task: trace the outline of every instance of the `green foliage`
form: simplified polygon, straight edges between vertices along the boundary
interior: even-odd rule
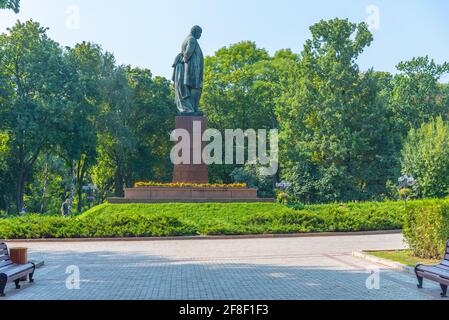
[[[272,198],[276,195],[273,189],[273,177],[261,175],[260,171],[258,166],[248,165],[242,168],[236,168],[231,174],[234,183],[244,183],[251,188],[258,188],[258,196],[261,198]]]
[[[116,215],[110,216],[107,220],[97,218],[93,216],[86,218],[79,218],[75,217],[65,218],[54,216],[29,215],[18,218],[3,219],[0,232],[2,238],[30,239],[51,238],[95,238],[100,237],[104,238],[123,237],[149,237],[191,235],[195,234],[195,230],[183,224],[175,218],[163,216],[139,216],[137,213],[132,215]]]
[[[394,176],[396,167],[396,144],[392,121],[388,107],[384,84],[389,78],[371,71],[362,74],[355,60],[372,41],[372,35],[365,24],[354,24],[345,20],[335,19],[330,21],[322,21],[311,27],[312,39],[306,42],[299,62],[290,72],[287,88],[284,92],[277,110],[281,130],[281,165],[283,169],[283,179],[293,184],[289,191],[303,202],[310,203],[376,199],[386,191],[386,182]]]
[[[414,177],[418,181],[414,188],[414,196],[421,198],[435,198],[446,197],[449,193],[449,126],[440,116],[416,130],[412,129],[404,146],[402,153],[402,170],[404,174]]]
[[[15,238],[32,239],[45,238],[126,237],[149,236],[207,235],[228,234],[294,233],[336,231],[336,232],[398,229],[402,227],[403,212],[404,208],[401,203],[390,203],[374,203],[350,204],[346,206],[332,205],[308,206],[300,210],[294,210],[278,204],[260,203],[210,204],[175,204],[131,205],[111,205],[107,204],[96,207],[79,216],[67,218],[56,216],[27,215],[23,217],[0,219],[0,238]]]
[[[289,204],[291,198],[288,193],[282,192],[278,192],[276,199],[278,203],[284,205],[288,205],[288,202]]]
[[[256,90],[254,90],[255,81],[258,74],[257,64],[261,62],[271,60],[266,50],[257,48],[255,43],[251,42],[242,42],[226,48],[222,48],[211,57],[207,57],[205,63],[205,83],[203,101],[202,103],[204,111],[208,114],[208,120],[211,126],[217,129],[226,129],[239,128],[245,130],[249,128],[259,128],[270,127],[269,113],[267,113],[267,106],[259,103]]]
[[[63,48],[47,36],[47,29],[32,21],[24,23],[19,22],[0,37],[0,207],[14,213],[25,207],[28,212],[56,212],[64,199],[72,196],[78,212],[86,206],[86,194],[82,188],[93,181],[98,187],[100,201],[111,194],[122,195],[124,186],[132,186],[137,180],[167,180],[172,169],[169,157],[171,144],[168,133],[174,128],[175,108],[172,97],[170,81],[159,77],[153,77],[148,69],[136,69],[116,65],[115,58],[96,44],[83,42],[71,48]]]
[[[443,200],[428,200],[411,202],[407,206],[404,224],[404,235],[408,244],[415,255],[422,258],[435,259],[441,259],[445,251],[446,245],[449,238],[449,199]]]
[[[173,129],[176,110],[169,81],[159,77],[153,77],[149,69],[127,68],[117,70],[106,92],[116,92],[109,96],[106,110],[102,114],[100,122],[99,161],[92,172],[94,183],[98,186],[103,197],[108,195],[123,196],[123,187],[133,187],[135,182],[148,180],[157,181],[167,181],[171,173],[170,149],[172,145],[168,136]]]
[[[64,117],[67,103],[66,99],[70,93],[69,79],[70,71],[64,61],[62,50],[57,43],[50,39],[46,34],[47,30],[32,20],[24,23],[18,22],[5,34],[0,35],[0,55],[1,63],[0,76],[3,80],[4,90],[9,93],[6,102],[0,105],[0,120],[2,128],[8,131],[9,139],[9,146],[11,150],[11,167],[16,191],[16,207],[22,209],[25,184],[31,177],[36,160],[44,150],[57,144],[61,136],[61,132],[58,125]]]
[[[397,251],[387,251],[369,252],[369,256],[370,255],[383,259],[394,261],[413,268],[418,264],[422,264],[433,265],[438,264],[442,260],[432,259],[426,259],[420,258],[415,256],[412,251],[408,250],[399,250]]]
[[[412,194],[412,190],[409,188],[403,188],[399,190],[399,194],[402,199],[404,200],[408,200]]]
[[[4,169],[5,171],[5,165],[6,157],[9,151],[8,143],[9,137],[6,133],[1,133],[0,131],[0,171],[1,173]]]
[[[20,0],[0,0],[0,9],[10,9],[17,13],[20,11]]]
[[[25,206],[28,212],[45,213],[59,213],[63,201],[68,198],[68,191],[71,187],[71,178],[67,171],[66,161],[57,156],[49,154],[39,157],[36,163],[32,182],[28,184],[27,191],[25,198]]]
[[[299,55],[286,48],[271,55],[251,41],[240,42],[221,49],[205,60],[205,78],[202,105],[208,119],[208,126],[222,131],[226,129],[280,129],[280,173],[273,177],[260,177],[255,168],[232,165],[214,165],[209,168],[211,182],[221,183],[244,182],[258,188],[260,197],[274,197],[273,182],[281,180],[290,181],[288,206],[303,212],[303,204],[392,199],[400,199],[396,181],[400,174],[400,151],[407,133],[414,128],[403,151],[403,171],[419,179],[413,197],[443,197],[449,194],[448,167],[446,150],[447,128],[431,120],[440,116],[445,122],[449,113],[449,85],[438,83],[449,70],[449,63],[438,64],[428,57],[420,57],[398,64],[398,75],[370,70],[361,72],[356,60],[374,40],[365,23],[355,24],[342,19],[319,22],[311,27],[312,35]],[[24,207],[30,212],[57,212],[63,200],[70,197],[79,212],[88,205],[83,186],[92,183],[97,187],[96,202],[100,203],[110,196],[123,196],[123,188],[133,186],[136,181],[170,181],[172,172],[169,133],[174,127],[175,108],[172,85],[168,79],[153,76],[150,70],[117,65],[114,56],[93,43],[84,42],[65,49],[48,37],[47,29],[35,21],[17,23],[0,36],[0,209],[14,214]],[[234,229],[222,221],[201,231],[232,233]],[[19,1],[0,0],[0,8],[19,9]],[[428,127],[418,128],[429,121]]]
[[[258,48],[254,42],[245,41],[220,49],[213,56],[205,58],[205,75],[204,92],[201,106],[207,115],[208,126],[222,131],[226,129],[275,129],[279,127],[275,111],[275,101],[279,97],[283,84],[283,75],[298,58],[291,50],[281,50],[271,57],[265,49]],[[236,166],[223,166],[211,166],[210,175],[213,181],[230,183],[232,178],[231,174]]]
[[[423,124],[429,122],[433,117],[443,116],[447,118],[449,107],[449,98],[442,85],[438,82],[445,74],[449,73],[449,63],[438,64],[427,56],[415,58],[409,61],[399,63],[397,67],[399,74],[394,77],[392,82],[393,88],[391,99],[391,107],[394,113],[397,127],[404,136],[412,129],[417,129]]]

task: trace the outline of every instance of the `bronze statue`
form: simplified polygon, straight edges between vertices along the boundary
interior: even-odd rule
[[[194,26],[191,30],[190,34],[182,44],[182,52],[177,56],[173,65],[174,71],[173,78],[175,89],[175,99],[178,110],[182,114],[195,114],[199,113],[199,104],[202,93],[204,70],[204,57],[198,41],[201,37],[202,33],[202,29],[198,26]]]

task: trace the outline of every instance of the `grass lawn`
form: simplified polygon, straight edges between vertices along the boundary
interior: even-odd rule
[[[401,229],[403,224],[404,206],[399,202],[384,202],[382,203],[360,203],[306,206],[304,210],[296,210],[274,203],[213,203],[191,204],[102,204],[76,217],[64,218],[57,216],[28,215],[21,217],[0,219],[0,238],[9,239],[65,238],[136,237],[155,237],[205,235],[232,235],[298,233],[339,232],[390,230]]]
[[[388,251],[368,252],[369,256],[370,255],[400,263],[411,267],[415,267],[419,263],[432,265],[437,264],[441,262],[441,260],[433,260],[423,259],[413,256],[412,252],[408,250],[403,250],[399,251]]]

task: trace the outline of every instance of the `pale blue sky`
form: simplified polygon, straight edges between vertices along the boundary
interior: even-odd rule
[[[380,11],[380,29],[373,31],[375,39],[371,47],[366,50],[359,60],[362,69],[373,67],[377,70],[394,71],[397,62],[417,56],[428,54],[438,62],[449,61],[449,1],[445,0],[316,0],[310,1],[292,0],[99,0],[22,0],[22,12],[18,15],[2,10],[0,14],[0,31],[2,32],[18,18],[22,20],[32,18],[50,28],[49,35],[63,45],[73,45],[84,40],[91,41],[101,44],[103,48],[114,53],[119,63],[150,68],[155,75],[171,76],[171,63],[180,49],[180,45],[193,24],[199,24],[204,28],[204,32],[201,44],[206,54],[211,56],[218,48],[243,40],[252,40],[272,53],[283,48],[290,48],[297,52],[301,51],[305,40],[310,38],[309,26],[321,19],[347,18],[355,22],[365,21],[369,15],[366,11],[369,5],[376,5]],[[72,4],[80,9],[79,30],[73,22],[73,16],[68,13]]]

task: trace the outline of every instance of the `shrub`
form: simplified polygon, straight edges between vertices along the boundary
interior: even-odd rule
[[[283,192],[279,192],[277,195],[277,201],[279,204],[286,205],[290,202],[290,197],[287,193]]]
[[[276,196],[273,187],[273,176],[265,176],[260,174],[260,167],[252,165],[248,165],[242,168],[236,168],[231,174],[232,179],[236,183],[243,183],[247,185],[252,188],[257,188],[258,192],[258,197],[263,198],[272,198]]]
[[[0,238],[11,239],[70,238],[156,237],[200,235],[257,234],[298,233],[336,231],[365,231],[398,229],[402,228],[404,205],[400,202],[387,202],[385,203],[368,203],[337,205],[298,206],[296,210],[279,204],[269,203],[234,203],[178,204],[139,204],[117,205],[104,204],[96,207],[81,215],[67,218],[59,216],[35,215],[26,215],[22,217],[0,218]]]
[[[449,195],[449,124],[440,117],[438,117],[416,130],[412,129],[404,146],[402,153],[402,172],[417,179],[417,184],[413,186],[415,198],[442,198]]]
[[[407,205],[404,226],[404,233],[407,242],[414,254],[420,258],[431,259],[440,259],[444,253],[446,244],[449,237],[449,199],[443,200],[434,200],[418,201],[412,202]]]

